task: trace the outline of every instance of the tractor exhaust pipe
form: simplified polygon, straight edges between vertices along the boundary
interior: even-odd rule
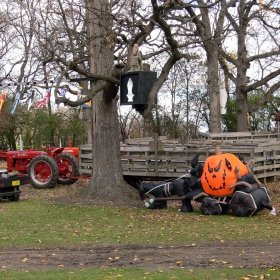
[[[23,143],[21,133],[20,135],[20,142],[19,140],[20,147],[20,151],[23,151]]]

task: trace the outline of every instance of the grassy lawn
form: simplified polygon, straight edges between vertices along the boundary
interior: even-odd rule
[[[279,217],[268,216],[268,210],[250,218],[246,217],[235,217],[231,215],[209,216],[204,216],[197,210],[191,213],[179,213],[175,207],[167,210],[160,210],[150,211],[145,208],[129,208],[71,205],[47,202],[41,199],[35,200],[25,200],[14,203],[1,203],[0,214],[0,224],[1,230],[0,235],[1,247],[34,247],[42,248],[46,246],[65,246],[83,244],[102,244],[106,243],[117,244],[190,244],[203,241],[222,241],[271,240],[280,238],[280,222]]]
[[[42,195],[12,203],[7,201],[0,204],[0,248],[35,248],[77,246],[84,244],[94,245],[101,244],[151,244],[155,245],[168,244],[177,244],[190,245],[200,242],[218,241],[222,243],[228,241],[237,241],[264,240],[274,242],[280,242],[280,216],[268,216],[269,211],[265,210],[250,218],[235,217],[231,214],[216,216],[203,216],[199,210],[189,213],[181,213],[177,211],[177,207],[170,207],[166,210],[160,210],[150,211],[145,208],[104,207],[95,205],[88,206],[84,205],[74,205],[44,201],[42,192],[56,192],[60,190],[40,190]],[[194,270],[179,268],[164,270],[149,271],[139,268],[127,268],[115,269],[107,268],[75,270],[58,269],[54,271],[11,271],[1,267],[1,257],[0,260],[0,279],[113,279],[224,279],[280,279],[280,272],[279,268],[253,269],[233,269],[229,268],[199,269]],[[278,193],[274,193],[276,204],[279,202]]]
[[[197,269],[193,270],[177,269],[150,271],[138,268],[128,269],[122,268],[124,269],[91,269],[83,270],[43,271],[30,272],[28,271],[23,272],[13,271],[8,271],[0,272],[0,279],[8,279],[23,280],[27,279],[34,280],[42,279],[47,280],[59,279],[76,280],[88,280],[111,279],[134,280],[167,280],[171,279],[188,280],[194,279],[195,280],[203,280],[207,279],[215,280],[230,279],[235,280],[239,279],[243,280],[256,279],[279,279],[279,274],[277,271],[265,270],[228,269]]]

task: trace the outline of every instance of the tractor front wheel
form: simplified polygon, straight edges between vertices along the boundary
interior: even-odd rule
[[[78,180],[79,172],[79,166],[78,161],[75,156],[69,153],[62,153],[57,156],[57,157],[56,161],[59,169],[59,176],[57,182],[57,183],[65,185],[69,185],[74,183]]]
[[[28,174],[30,178],[30,181],[32,186],[38,189],[44,189],[53,188],[57,181],[59,174],[59,172],[57,164],[54,159],[46,155],[40,155],[35,157],[30,161],[30,162],[28,166]]]

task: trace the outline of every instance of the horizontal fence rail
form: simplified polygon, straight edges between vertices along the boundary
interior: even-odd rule
[[[233,140],[234,134],[231,138],[228,132],[225,138],[225,134],[220,134],[220,138],[216,135],[212,138],[210,133],[206,139],[191,140],[186,143],[181,143],[177,140],[169,140],[165,137],[152,137],[133,139],[129,139],[120,146],[123,176],[140,177],[147,180],[161,180],[189,176],[189,171],[191,168],[191,161],[195,156],[199,155],[199,160],[202,164],[210,155],[215,155],[215,150],[212,144],[215,140],[221,142],[221,149],[223,153],[231,153],[237,156],[242,156],[246,162],[253,158],[254,163],[251,169],[256,177],[265,183],[268,181],[276,181],[280,175],[280,142],[277,135],[273,134],[268,134],[264,137],[265,134],[260,134],[262,138],[258,138],[256,134],[252,135],[248,138],[248,133],[244,133],[247,138],[243,138],[240,132]],[[79,145],[79,159],[80,173],[91,176],[92,172],[92,149],[91,145]]]

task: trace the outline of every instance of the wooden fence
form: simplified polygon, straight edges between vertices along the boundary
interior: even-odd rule
[[[169,140],[165,137],[151,137],[128,140],[120,146],[123,175],[130,177],[140,177],[147,180],[163,180],[185,176],[189,176],[189,171],[191,168],[191,159],[199,154],[199,161],[203,163],[208,156],[215,154],[215,150],[212,145],[213,141],[221,141],[221,148],[223,153],[231,153],[242,156],[247,163],[251,159],[255,160],[251,169],[256,177],[265,183],[268,181],[276,181],[280,176],[280,142],[277,135],[269,134],[265,137],[263,133],[259,138],[256,134],[247,136],[247,132],[245,138],[240,134],[233,133],[232,135],[226,134],[221,134],[220,137],[209,134],[203,138],[195,140],[191,140],[186,144],[178,143],[181,141],[175,140]],[[81,174],[91,175],[92,153],[91,145],[79,145],[80,171]]]

